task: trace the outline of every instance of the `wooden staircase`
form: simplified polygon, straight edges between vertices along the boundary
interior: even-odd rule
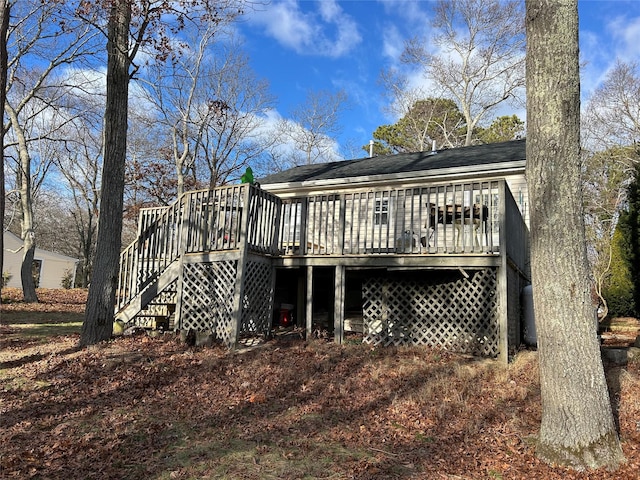
[[[219,258],[230,257],[245,261],[248,252],[264,255],[275,255],[277,246],[277,216],[281,204],[279,198],[248,183],[208,190],[186,192],[170,206],[140,210],[138,237],[121,252],[115,311],[115,318],[125,323],[149,327],[176,328],[180,325],[181,288],[185,263],[211,262]]]
[[[180,268],[180,264],[179,260],[175,260],[170,264],[141,291],[127,303],[125,307],[116,312],[116,319],[128,323],[133,320],[136,316],[141,316],[145,317],[152,316],[150,312],[147,316],[141,312],[149,306],[159,306],[163,305],[168,306],[172,305],[175,312],[175,303],[152,303],[165,289],[178,280]]]

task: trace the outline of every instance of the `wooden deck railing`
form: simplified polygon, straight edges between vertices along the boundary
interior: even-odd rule
[[[184,254],[232,251],[246,249],[251,252],[275,256],[352,255],[412,255],[445,253],[478,254],[497,253],[504,247],[518,264],[524,264],[522,242],[527,242],[526,227],[504,179],[478,182],[435,184],[399,189],[375,189],[346,191],[283,199],[252,185],[244,184],[185,193],[170,207],[146,209],[141,212],[138,238],[122,252],[117,295],[117,309],[123,308]]]
[[[522,272],[527,278],[530,275],[529,270],[529,231],[517,204],[506,183],[500,187],[505,191],[502,195],[504,198],[504,211],[503,234],[501,238],[501,242],[504,246],[506,255],[515,267]]]
[[[171,264],[185,254],[237,250],[245,244],[252,252],[275,255],[277,246],[277,231],[280,200],[275,196],[252,185],[244,184],[185,193],[171,206],[141,210],[138,238],[124,249],[121,255],[116,308],[121,309],[160,275]]]
[[[120,257],[120,265],[116,298],[116,311],[123,307],[152,281],[170,264],[177,259],[180,253],[180,240],[179,229],[182,220],[185,196],[183,196],[170,207],[151,209],[140,214],[138,238],[125,248]]]
[[[499,251],[500,207],[502,203],[510,216],[522,220],[519,209],[508,192],[510,200],[506,201],[507,185],[501,180],[452,184],[435,184],[402,189],[378,189],[318,195],[283,200],[282,212],[280,218],[280,235],[279,248],[283,255],[359,255],[453,253],[494,253]]]

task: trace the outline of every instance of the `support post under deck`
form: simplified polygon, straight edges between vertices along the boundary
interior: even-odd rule
[[[345,268],[342,264],[335,267],[335,286],[334,309],[334,339],[336,343],[342,343],[344,338],[344,319],[345,287]]]
[[[306,300],[305,304],[306,334],[307,339],[311,338],[312,334],[313,322],[313,266],[310,265],[306,267]]]
[[[245,274],[248,255],[248,224],[251,218],[250,211],[250,200],[251,186],[248,184],[244,186],[244,190],[241,195],[244,208],[241,219],[238,239],[239,255],[237,266],[236,277],[233,299],[232,318],[232,331],[230,337],[232,344],[228,347],[235,349],[239,341],[239,337],[242,325],[243,302],[245,285],[246,281]]]
[[[499,340],[498,338],[499,350],[498,358],[504,365],[508,364],[508,349],[509,345],[508,340],[508,316],[509,310],[508,306],[509,302],[508,293],[508,259],[507,248],[501,247],[506,245],[506,202],[502,201],[499,205],[499,215],[500,221],[499,230],[500,260],[500,265],[497,270],[497,297],[498,299],[497,310],[499,333]],[[504,181],[499,183],[499,198],[506,199],[506,184]]]
[[[191,210],[191,196],[184,196],[185,202],[183,213],[181,220],[180,229],[179,233],[180,237],[178,248],[179,253],[178,258],[178,275],[176,287],[176,303],[174,317],[174,328],[182,332],[183,328],[183,300],[184,268],[184,259],[189,236],[189,213]]]

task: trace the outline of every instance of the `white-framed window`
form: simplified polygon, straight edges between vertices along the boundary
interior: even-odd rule
[[[384,198],[375,199],[374,210],[374,225],[389,225],[389,210],[390,202],[388,197],[382,197]]]

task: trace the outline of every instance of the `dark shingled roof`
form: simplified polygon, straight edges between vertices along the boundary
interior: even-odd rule
[[[287,183],[395,174],[409,172],[488,165],[519,161],[525,160],[525,140],[515,140],[507,142],[464,147],[442,150],[400,154],[301,166],[267,176],[257,180],[262,184]]]

